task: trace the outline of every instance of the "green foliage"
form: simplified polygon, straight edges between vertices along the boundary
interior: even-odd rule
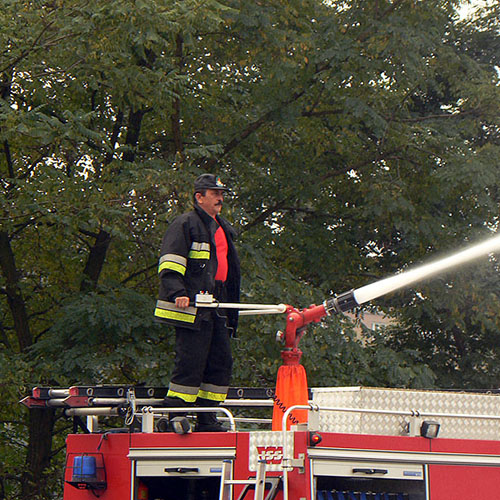
[[[499,376],[497,357],[497,348],[499,340],[499,319],[498,315],[499,299],[498,266],[496,262],[475,263],[475,265],[422,286],[421,292],[401,309],[401,326],[388,340],[389,345],[399,351],[401,347],[415,350],[419,358],[428,365],[438,379],[440,386],[454,388],[483,389],[494,388],[498,384]]]
[[[0,208],[0,372],[2,389],[0,495],[6,498],[50,498],[53,483],[30,491],[21,475],[58,449],[68,423],[58,417],[52,430],[56,441],[37,458],[25,453],[37,423],[16,403],[33,385],[86,383],[167,383],[172,361],[172,333],[152,323],[151,315],[157,288],[156,266],[161,237],[169,219],[190,208],[192,179],[204,171],[217,171],[235,191],[223,211],[240,232],[244,302],[287,303],[300,308],[366,283],[483,237],[498,226],[499,166],[498,5],[481,11],[473,19],[461,20],[454,10],[465,2],[440,0],[348,2],[307,0],[242,2],[235,0],[95,0],[6,0],[0,13]],[[332,318],[308,330],[300,345],[311,385],[395,385],[399,387],[498,387],[498,271],[495,260],[399,293],[376,303],[401,321],[396,330],[370,336],[361,343],[341,318]],[[281,361],[273,333],[283,327],[283,317],[243,318],[235,346],[235,385],[272,385]]]
[[[155,324],[153,320],[154,300],[127,288],[117,289],[105,289],[85,295],[80,294],[74,298],[70,298],[62,308],[49,333],[34,346],[30,354],[34,358],[44,358],[47,372],[58,373],[66,380],[70,380],[77,385],[91,385],[125,381],[132,384],[140,381],[154,370],[159,379],[167,377],[171,366],[171,358],[168,353],[173,351],[172,335],[168,335],[168,330]]]

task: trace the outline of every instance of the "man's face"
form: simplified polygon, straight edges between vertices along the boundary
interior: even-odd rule
[[[201,193],[196,193],[196,198],[199,206],[204,210],[212,217],[214,217],[220,213],[222,208],[224,196],[224,192],[221,190],[211,189],[207,189],[205,196]]]

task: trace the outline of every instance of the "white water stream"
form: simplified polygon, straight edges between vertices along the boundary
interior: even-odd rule
[[[446,258],[418,267],[414,269],[402,272],[394,276],[378,281],[355,290],[353,293],[356,302],[360,305],[387,294],[398,289],[409,285],[415,282],[420,281],[434,274],[439,273],[456,266],[463,264],[480,257],[488,255],[500,249],[500,234],[483,242],[456,253]]]

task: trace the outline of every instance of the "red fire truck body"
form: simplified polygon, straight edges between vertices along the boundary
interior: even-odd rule
[[[106,500],[254,500],[469,500],[500,499],[500,419],[498,408],[500,395],[490,394],[355,388],[312,388],[308,422],[280,431],[266,430],[261,422],[252,429],[240,430],[234,418],[228,418],[232,430],[224,433],[159,432],[159,420],[165,412],[161,407],[161,398],[142,401],[155,404],[146,407],[135,397],[94,399],[77,396],[51,400],[32,398],[24,403],[33,406],[69,405],[68,414],[101,415],[114,404],[127,409],[127,427],[97,430],[96,422],[87,422],[90,432],[70,434],[67,439],[64,500],[89,500],[96,497]],[[244,398],[227,400],[227,406],[250,406],[249,400]],[[261,406],[273,406],[273,397],[254,402]],[[251,426],[242,419],[241,427]]]
[[[404,437],[322,433],[322,442],[312,447],[308,431],[297,431],[293,433],[295,458],[303,461],[303,466],[296,467],[287,474],[289,500],[310,500],[318,498],[366,498],[456,500],[500,499],[500,442],[416,437]],[[281,445],[268,445],[266,440],[253,451],[250,446],[251,432],[229,432],[224,434],[194,433],[179,436],[172,433],[153,433],[111,434],[105,438],[98,434],[81,434],[68,436],[65,500],[88,500],[97,495],[103,500],[140,499],[206,499],[219,498],[222,460],[232,460],[234,479],[246,480],[257,475],[250,462],[252,453],[271,463],[280,464],[283,454]],[[71,466],[74,456],[100,456],[99,462],[105,465],[105,490],[80,489],[81,485],[71,485],[73,470]],[[266,474],[266,480],[277,478],[277,488],[272,498],[283,500],[283,472],[271,471]],[[233,498],[254,499],[254,489],[248,491],[246,496],[241,496],[245,485],[235,486]],[[273,485],[269,484],[265,493],[267,496]]]

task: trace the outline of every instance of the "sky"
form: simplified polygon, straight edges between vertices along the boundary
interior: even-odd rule
[[[495,0],[470,0],[470,1],[462,6],[459,10],[459,13],[460,11],[462,17],[467,17],[471,15],[474,11],[476,8],[493,4]]]

